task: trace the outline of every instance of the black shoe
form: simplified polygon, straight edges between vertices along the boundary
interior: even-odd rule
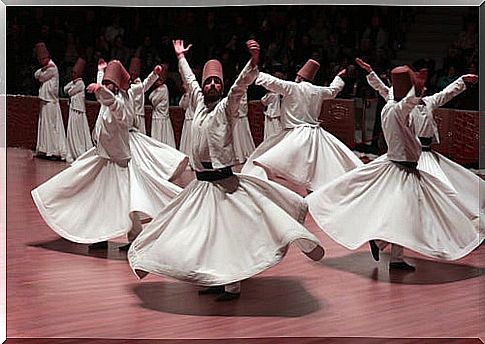
[[[224,286],[212,286],[207,288],[199,290],[198,293],[200,295],[220,294],[224,293]]]
[[[240,298],[240,293],[223,292],[223,293],[219,295],[216,299],[216,301],[221,302],[234,300]]]
[[[127,244],[120,246],[118,248],[119,251],[127,252],[131,246],[131,243],[127,243]]]
[[[315,247],[312,251],[308,252],[304,252],[304,254],[308,256],[311,259],[315,261],[319,261],[324,257],[325,253],[325,251],[323,247],[319,245],[320,246]]]
[[[99,242],[88,245],[88,249],[90,250],[107,249],[108,247],[108,241],[103,241]]]
[[[415,271],[416,269],[414,266],[410,265],[403,261],[404,262],[391,262],[389,265],[389,270],[393,270],[410,271]]]
[[[378,246],[377,245],[374,240],[370,240],[369,243],[372,256],[375,261],[379,261],[380,257],[380,250]]]

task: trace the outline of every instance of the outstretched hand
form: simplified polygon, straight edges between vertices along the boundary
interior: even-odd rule
[[[102,58],[101,57],[98,61],[98,71],[103,71],[107,66],[107,65],[106,61]]]
[[[347,76],[347,69],[344,69],[340,71],[337,73],[337,76],[342,77],[340,78]]]
[[[190,49],[192,46],[192,44],[190,44],[186,47],[184,47],[184,41],[182,40],[172,40],[173,44],[177,58],[179,59],[185,56],[185,52],[186,54]]]
[[[253,67],[257,66],[259,62],[260,48],[259,44],[257,41],[253,40],[248,40],[246,43],[247,48],[251,55],[251,63]]]
[[[158,65],[156,65],[153,70],[154,73],[160,76],[162,74],[163,68],[162,66]]]
[[[370,73],[373,71],[372,67],[367,63],[362,60],[363,59],[357,58],[355,60],[358,65],[363,69]]]
[[[467,75],[463,75],[462,78],[465,82],[474,84],[478,82],[478,76],[474,74],[465,74]]]
[[[96,93],[102,86],[102,85],[94,83],[89,84],[86,88],[86,91],[89,93]]]

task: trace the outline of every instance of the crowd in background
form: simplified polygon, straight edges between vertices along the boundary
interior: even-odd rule
[[[384,76],[392,66],[391,62],[399,50],[406,46],[406,31],[412,23],[419,7],[331,6],[253,6],[247,7],[187,8],[33,7],[8,7],[7,15],[7,93],[36,95],[39,88],[32,75],[38,66],[33,50],[35,43],[44,41],[60,71],[60,95],[64,96],[62,88],[70,79],[70,71],[79,56],[88,61],[83,78],[86,84],[95,81],[98,58],[119,59],[127,68],[133,55],[142,59],[141,76],[145,76],[159,63],[168,64],[170,73],[167,81],[171,105],[177,105],[182,92],[176,59],[171,40],[178,37],[194,45],[188,57],[196,75],[200,75],[203,64],[210,58],[217,58],[223,63],[226,85],[230,85],[247,59],[244,42],[252,37],[262,46],[260,70],[283,71],[288,79],[293,80],[296,71],[309,57],[319,61],[322,67],[315,80],[316,85],[329,85],[339,68],[349,68],[345,88],[339,98],[369,97],[373,92],[368,86],[363,73],[353,65],[355,57],[360,57],[370,63],[377,72]],[[442,89],[463,73],[478,73],[478,18],[472,15],[463,18],[463,31],[440,62],[420,57],[412,64],[417,68],[428,67],[430,71],[428,89],[432,92]],[[478,97],[468,92],[447,106],[478,110]],[[248,99],[259,99],[264,91],[252,89]],[[444,67],[437,70],[437,62]]]

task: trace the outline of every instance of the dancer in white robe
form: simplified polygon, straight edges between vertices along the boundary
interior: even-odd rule
[[[169,92],[166,84],[164,78],[159,78],[153,91],[150,93],[149,98],[153,107],[152,118],[151,137],[174,148],[176,148],[175,138],[172,124],[169,112]]]
[[[236,159],[239,164],[243,164],[247,159],[251,155],[255,149],[254,141],[251,132],[248,117],[248,107],[247,92],[242,96],[239,108],[238,115],[234,122],[233,129],[233,145]]]
[[[130,77],[132,82],[130,85],[130,94],[131,92],[135,108],[134,127],[136,127],[141,134],[146,134],[145,109],[145,94],[156,81],[158,79],[158,75],[152,72],[146,79],[142,82],[140,78],[141,66],[141,59],[137,57],[132,57],[129,68]]]
[[[186,85],[183,85],[184,94],[182,96],[179,102],[179,106],[184,110],[184,121],[181,135],[180,142],[179,150],[184,153],[189,155],[191,150],[191,129],[192,125],[193,115],[189,107],[189,97],[187,89],[188,89]]]
[[[59,83],[59,75],[57,67],[50,57],[50,55],[44,43],[38,43],[35,47],[36,56],[41,67],[34,73],[34,77],[40,82],[39,95],[40,103],[40,107],[36,148],[36,156],[65,160],[67,153],[67,144],[65,131],[59,101],[58,91]]]
[[[188,156],[182,153],[174,148],[144,134],[140,132],[136,126],[137,122],[137,116],[135,115],[140,107],[140,103],[144,98],[139,96],[160,78],[165,78],[166,74],[166,65],[161,66],[157,65],[147,78],[142,82],[138,79],[136,83],[131,83],[127,93],[129,101],[125,103],[126,107],[125,110],[130,113],[129,117],[133,119],[130,125],[129,132],[129,141],[132,158],[131,163],[137,167],[138,172],[137,174],[140,184],[147,184],[146,189],[153,188],[155,191],[159,186],[163,186],[164,182],[157,182],[160,180],[165,180],[172,181],[176,179],[184,172],[189,160]],[[133,224],[132,229],[127,233],[128,243],[119,247],[120,250],[125,251],[129,250],[130,244],[143,229],[142,222],[151,219],[153,215],[147,215],[147,213],[137,212],[130,213]],[[154,215],[158,213],[157,207],[161,207],[165,204],[154,199],[155,198],[146,197],[146,199],[152,206],[150,212]],[[100,84],[103,79],[106,66],[105,62],[101,61],[98,67],[97,83]],[[90,249],[106,248],[108,243],[105,241],[90,245]],[[101,105],[100,114],[104,109],[107,110],[107,106]],[[101,121],[97,126],[98,132],[102,126]],[[102,115],[97,119],[102,121]]]
[[[78,158],[73,164],[32,191],[32,196],[39,211],[46,223],[59,235],[69,240],[80,243],[97,243],[126,234],[136,226],[141,227],[141,223],[136,218],[135,214],[140,213],[153,217],[175,196],[181,191],[179,187],[159,177],[157,173],[146,169],[132,156],[129,129],[132,125],[134,112],[127,93],[130,77],[119,61],[112,61],[107,65],[102,84],[90,84],[86,91],[95,93],[98,100],[104,107],[97,122],[96,134],[96,146]],[[138,233],[142,228],[138,228],[133,233]]]
[[[67,154],[66,161],[71,163],[86,151],[93,147],[91,136],[87,119],[85,107],[85,85],[82,79],[82,76],[86,61],[79,57],[72,70],[72,80],[64,87],[64,91],[70,96],[69,105],[69,117],[67,131]]]
[[[416,133],[421,143],[422,149],[422,153],[419,159],[417,168],[430,174],[438,178],[456,192],[457,196],[467,209],[470,212],[480,217],[480,227],[484,227],[485,217],[485,196],[482,194],[485,189],[485,181],[467,169],[447,158],[441,154],[431,149],[431,144],[440,142],[439,135],[438,126],[433,116],[433,111],[442,106],[458,95],[466,90],[466,84],[469,83],[475,84],[478,80],[478,75],[467,74],[462,76],[449,85],[443,90],[435,94],[428,96],[424,96],[419,104],[412,110],[411,114]],[[373,87],[387,102],[392,96],[391,88],[386,86],[373,70],[371,66],[360,59],[356,59],[357,64],[368,73],[367,79],[370,86]],[[427,70],[421,70],[423,77],[427,78]]]
[[[252,176],[233,174],[230,167],[236,163],[232,143],[233,122],[238,114],[240,99],[257,76],[259,56],[259,44],[248,40],[247,45],[252,58],[244,68],[226,97],[222,98],[223,86],[222,66],[218,60],[209,60],[204,67],[201,89],[185,58],[185,54],[192,46],[184,47],[183,41],[173,41],[183,81],[188,85],[189,106],[193,114],[191,162],[196,172],[197,179],[193,181],[170,203],[160,213],[143,231],[133,243],[128,253],[129,264],[140,279],[150,273],[165,275],[209,288],[200,291],[201,294],[219,294],[217,300],[226,301],[237,299],[240,294],[240,281],[246,279],[271,267],[282,260],[291,242],[295,242],[311,259],[318,260],[323,257],[324,251],[317,238],[302,225],[307,209],[303,198],[282,186]]]
[[[282,96],[274,92],[269,92],[261,98],[262,105],[266,107],[264,114],[264,142],[270,137],[282,131],[281,118],[281,100]],[[280,77],[275,72],[275,77]]]
[[[433,176],[416,168],[421,154],[421,146],[416,134],[411,112],[419,103],[424,92],[424,81],[407,67],[397,67],[392,72],[393,94],[395,98],[389,100],[383,109],[381,116],[384,135],[389,148],[386,156],[353,170],[306,197],[309,206],[309,210],[319,227],[340,244],[350,249],[356,249],[365,243],[370,241],[373,258],[379,261],[379,250],[392,243],[389,268],[412,271],[416,269],[404,261],[403,247],[434,258],[448,260],[458,259],[466,255],[479,245],[483,238],[478,230],[478,218],[475,214],[468,212],[449,186]]]
[[[344,88],[344,82],[340,76],[344,76],[345,70],[341,71],[335,78],[329,87],[322,87],[313,85],[309,82],[314,78],[319,68],[318,62],[310,59],[298,72],[295,82],[285,81],[265,73],[259,73],[256,83],[275,93],[282,95],[281,104],[281,122],[284,129],[279,134],[267,139],[257,148],[245,164],[241,172],[247,174],[273,179],[279,177],[290,181],[311,191],[315,190],[336,178],[362,164],[359,158],[344,144],[321,127],[318,120],[324,99],[333,99]]]

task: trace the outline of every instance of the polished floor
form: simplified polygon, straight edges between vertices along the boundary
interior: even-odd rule
[[[134,343],[128,339],[170,339],[169,343],[183,343],[179,339],[206,339],[195,343],[357,343],[359,338],[361,343],[477,343],[476,337],[483,337],[485,251],[484,244],[464,259],[453,262],[437,262],[407,251],[408,260],[417,266],[416,273],[388,273],[386,254],[379,263],[374,262],[366,246],[356,251],[350,251],[331,241],[308,216],[305,225],[322,240],[328,253],[321,262],[311,262],[293,246],[279,265],[243,282],[241,299],[233,302],[217,303],[212,296],[198,296],[197,287],[171,279],[150,275],[142,281],[137,280],[127,264],[126,255],[118,251],[118,246],[125,242],[124,238],[113,240],[106,251],[90,252],[85,245],[75,244],[60,238],[44,223],[30,197],[30,190],[66,167],[65,163],[33,158],[29,150],[9,148],[7,152],[7,331],[8,343]],[[188,169],[177,183],[184,187],[194,176]],[[78,338],[92,338],[89,342]]]

